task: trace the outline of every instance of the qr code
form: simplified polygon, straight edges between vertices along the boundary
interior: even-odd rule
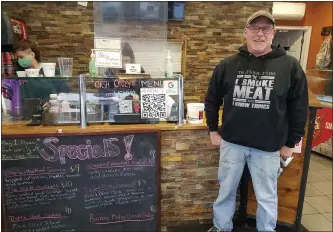
[[[167,117],[166,112],[166,98],[165,94],[142,94],[141,99],[141,117],[143,118],[150,119],[165,118]]]
[[[123,100],[119,102],[119,112],[122,114],[131,113],[133,112],[132,101],[133,100]]]

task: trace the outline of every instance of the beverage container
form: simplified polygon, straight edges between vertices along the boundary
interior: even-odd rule
[[[72,77],[73,73],[73,58],[59,57],[58,60],[60,71],[61,76],[64,77]]]
[[[43,70],[44,76],[47,77],[54,77],[55,75],[55,73],[56,63],[42,63],[41,66]]]

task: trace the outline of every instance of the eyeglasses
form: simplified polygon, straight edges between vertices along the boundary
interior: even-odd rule
[[[260,30],[262,30],[263,34],[270,34],[274,28],[275,27],[268,26],[264,27],[254,26],[250,26],[246,27],[251,31],[251,33],[255,34],[259,33]]]

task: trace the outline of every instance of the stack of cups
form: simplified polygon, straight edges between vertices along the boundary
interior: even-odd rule
[[[47,77],[54,77],[55,75],[55,71],[56,63],[42,63],[41,66],[43,68],[44,76]]]
[[[73,58],[59,57],[58,60],[60,71],[61,76],[64,77],[72,77],[73,69]]]

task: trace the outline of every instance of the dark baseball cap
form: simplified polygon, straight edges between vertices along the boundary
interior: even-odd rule
[[[248,19],[246,25],[246,27],[255,19],[259,17],[265,17],[269,19],[272,23],[274,25],[275,25],[275,21],[274,17],[267,11],[265,10],[261,10],[259,11],[258,11],[252,14]]]

